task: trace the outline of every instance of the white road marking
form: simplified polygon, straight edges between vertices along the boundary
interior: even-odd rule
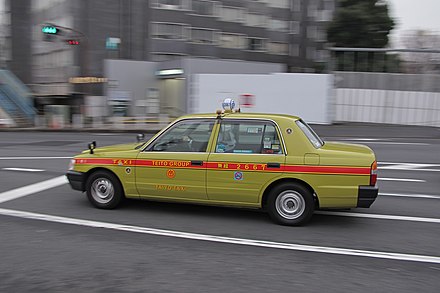
[[[398,178],[386,178],[380,177],[376,179],[379,181],[392,181],[409,182],[426,182],[426,180],[414,179]]]
[[[419,171],[436,172],[440,172],[440,169],[431,169],[434,168],[439,168],[440,164],[436,164],[416,163],[397,163],[383,162],[379,162],[378,165],[379,165],[378,169],[381,170],[396,170],[415,171]]]
[[[0,209],[0,215],[16,217],[43,221],[74,225],[96,228],[100,228],[121,231],[144,234],[179,238],[220,243],[224,243],[240,245],[288,250],[321,253],[341,255],[358,256],[383,259],[430,263],[440,264],[440,257],[436,256],[420,255],[378,251],[363,250],[333,247],[307,245],[290,243],[266,241],[250,239],[226,237],[206,234],[201,234],[177,231],[151,228],[88,220],[34,213],[7,209]]]
[[[438,218],[413,217],[411,216],[388,215],[380,214],[355,213],[349,212],[324,211],[316,211],[315,214],[317,214],[335,216],[351,217],[364,218],[377,219],[392,220],[407,221],[420,222],[440,224],[440,219]]]
[[[440,199],[440,195],[433,195],[415,194],[407,194],[389,193],[379,193],[380,196],[386,196],[399,197],[416,198],[436,199]]]
[[[2,203],[22,197],[35,193],[59,186],[67,183],[68,181],[65,175],[57,177],[37,183],[18,188],[1,193],[0,194],[0,203]]]
[[[399,162],[378,162],[378,164],[387,165],[417,165],[422,164],[426,166],[433,167],[440,167],[440,164],[422,163],[417,163]]]
[[[14,171],[31,172],[42,172],[46,170],[41,169],[37,169],[21,168],[8,167],[6,168],[2,168],[2,170],[9,171]]]
[[[38,160],[43,159],[41,160],[50,159],[71,159],[72,157],[72,156],[70,157],[0,157],[0,160]]]

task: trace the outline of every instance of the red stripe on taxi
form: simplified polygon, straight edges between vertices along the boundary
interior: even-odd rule
[[[127,166],[152,167],[172,168],[181,169],[199,169],[222,170],[252,171],[256,172],[260,171],[267,172],[306,173],[313,174],[335,174],[358,175],[370,175],[370,168],[362,167],[348,167],[326,166],[285,165],[281,163],[279,168],[268,167],[267,164],[249,163],[212,162],[205,162],[201,165],[193,165],[190,160],[186,161],[170,160],[155,160],[133,159],[122,159],[100,158],[75,158],[75,164],[86,165],[104,165]]]

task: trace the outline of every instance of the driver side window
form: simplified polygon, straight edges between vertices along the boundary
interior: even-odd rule
[[[147,151],[174,152],[205,152],[209,141],[214,123],[213,120],[185,120],[177,123],[170,128],[153,142],[147,149]]]

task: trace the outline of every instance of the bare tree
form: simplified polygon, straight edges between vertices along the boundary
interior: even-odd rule
[[[405,64],[405,69],[410,73],[440,73],[440,53],[427,53],[413,52],[411,53],[404,53],[401,57]],[[413,30],[405,32],[401,39],[403,46],[407,49],[429,49],[438,50],[440,47],[440,34],[432,31],[424,30]]]

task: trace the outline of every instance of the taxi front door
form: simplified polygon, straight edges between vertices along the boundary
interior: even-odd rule
[[[171,127],[159,137],[145,150],[140,152],[136,161],[136,185],[140,197],[147,197],[170,199],[207,200],[206,187],[206,164],[208,157],[207,149],[212,127],[215,121],[196,120],[180,121]]]
[[[226,203],[241,203],[253,205],[258,204],[261,193],[263,189],[268,183],[282,176],[282,167],[285,161],[285,157],[283,149],[278,133],[274,124],[269,121],[257,121],[235,120],[228,121],[226,119],[221,122],[218,137],[212,152],[209,158],[207,176],[207,193],[209,199]]]

